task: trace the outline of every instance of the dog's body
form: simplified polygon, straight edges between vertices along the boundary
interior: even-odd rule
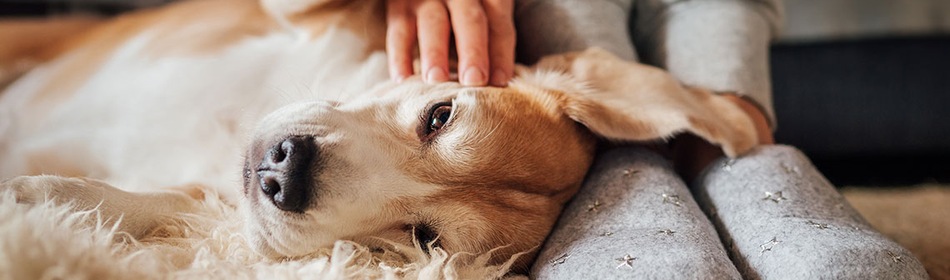
[[[222,194],[237,194],[227,189],[240,181],[241,152],[256,120],[285,104],[308,99],[343,99],[365,92],[385,79],[385,58],[364,39],[344,29],[326,31],[313,40],[304,39],[265,20],[267,16],[254,9],[253,1],[192,1],[168,9],[132,15],[115,20],[72,40],[83,47],[70,49],[24,76],[6,90],[4,103],[3,152],[5,159],[0,177],[27,174],[55,174],[108,178],[109,182],[131,190],[196,182],[215,188]],[[155,153],[155,147],[178,147],[162,153]],[[180,17],[185,11],[198,14],[187,20]],[[190,155],[202,155],[186,162],[179,160]],[[185,172],[162,175],[167,170],[180,170]],[[253,28],[260,29],[259,33],[244,32]],[[181,44],[186,40],[206,41]],[[216,33],[219,38],[207,38]]]
[[[686,130],[719,144],[732,156],[751,147],[754,137],[749,119],[736,107],[702,90],[684,88],[658,69],[619,61],[599,51],[551,57],[531,69],[522,68],[508,88],[465,88],[453,83],[427,85],[415,78],[400,83],[388,82],[383,46],[385,12],[381,1],[249,1],[209,0],[185,2],[153,11],[141,12],[106,21],[39,51],[0,49],[0,69],[9,70],[26,58],[36,64],[5,88],[0,98],[0,179],[48,173],[59,176],[20,177],[4,182],[2,188],[15,190],[19,201],[27,203],[45,199],[72,201],[82,208],[98,207],[107,216],[124,216],[121,229],[141,237],[167,218],[192,211],[194,197],[177,192],[153,193],[167,188],[206,188],[240,206],[247,220],[248,241],[268,257],[303,256],[340,238],[385,248],[384,238],[398,243],[433,242],[451,252],[483,253],[499,247],[498,260],[538,247],[556,220],[562,205],[576,192],[593,157],[598,136],[615,140],[640,141],[665,138]]]

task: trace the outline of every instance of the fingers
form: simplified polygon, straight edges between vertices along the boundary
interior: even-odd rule
[[[412,64],[413,54],[416,38],[416,30],[414,14],[409,9],[408,0],[389,0],[387,7],[387,21],[386,50],[388,55],[390,76],[393,80],[400,81],[413,74]]]
[[[430,83],[444,82],[448,80],[448,46],[450,32],[449,27],[449,17],[448,12],[441,0],[418,0],[415,8],[417,20],[417,25],[420,53],[422,64],[422,71],[426,81]]]
[[[514,68],[516,37],[513,15],[513,0],[484,0],[484,9],[488,20],[489,36],[489,55],[491,63],[491,77],[490,84],[494,86],[506,86],[509,79],[513,76]]]
[[[488,81],[489,58],[488,53],[488,25],[487,18],[481,4],[481,0],[453,0],[447,2],[456,41],[456,45],[459,61],[459,81],[465,86],[484,86]]]
[[[431,83],[443,82],[449,79],[448,63],[450,32],[454,32],[459,62],[459,81],[465,86],[483,86],[487,84],[495,86],[506,86],[509,79],[513,76],[515,44],[516,39],[513,18],[513,0],[387,0],[387,30],[386,47],[389,58],[389,69],[391,77],[399,81],[413,74],[412,63],[414,46],[418,46],[422,66],[421,71],[425,81]]]

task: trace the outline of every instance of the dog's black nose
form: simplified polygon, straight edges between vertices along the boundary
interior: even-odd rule
[[[300,136],[293,136],[278,143],[267,150],[257,170],[261,190],[266,196],[270,197],[276,207],[284,211],[303,212],[312,195],[312,176],[313,160],[317,158],[318,148],[312,137]]]

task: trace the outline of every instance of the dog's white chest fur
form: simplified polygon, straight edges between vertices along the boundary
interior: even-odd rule
[[[70,95],[64,95],[69,101],[43,104],[34,101],[46,84],[56,83],[54,74],[83,52],[76,52],[34,70],[9,87],[0,97],[0,131],[8,143],[0,143],[0,178],[27,173],[36,166],[29,166],[32,159],[54,154],[64,169],[81,171],[127,189],[200,183],[210,186],[229,196],[236,195],[240,184],[240,164],[248,133],[260,117],[283,105],[310,99],[345,101],[364,92],[387,77],[384,53],[368,51],[363,39],[345,30],[332,29],[315,39],[303,38],[291,32],[270,34],[246,39],[215,52],[156,58],[149,55],[146,48],[158,39],[147,32],[125,42]]]

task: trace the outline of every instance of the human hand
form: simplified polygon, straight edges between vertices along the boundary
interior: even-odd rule
[[[513,0],[387,0],[387,27],[386,48],[389,59],[390,77],[398,81],[413,74],[412,64],[414,47],[418,45],[422,65],[421,70],[425,81],[430,83],[443,82],[449,79],[448,65],[450,28],[455,37],[455,43],[459,61],[458,68],[460,82],[467,86],[483,86],[488,83],[493,86],[506,86],[508,81],[513,75],[515,42],[516,38],[513,19]]]

